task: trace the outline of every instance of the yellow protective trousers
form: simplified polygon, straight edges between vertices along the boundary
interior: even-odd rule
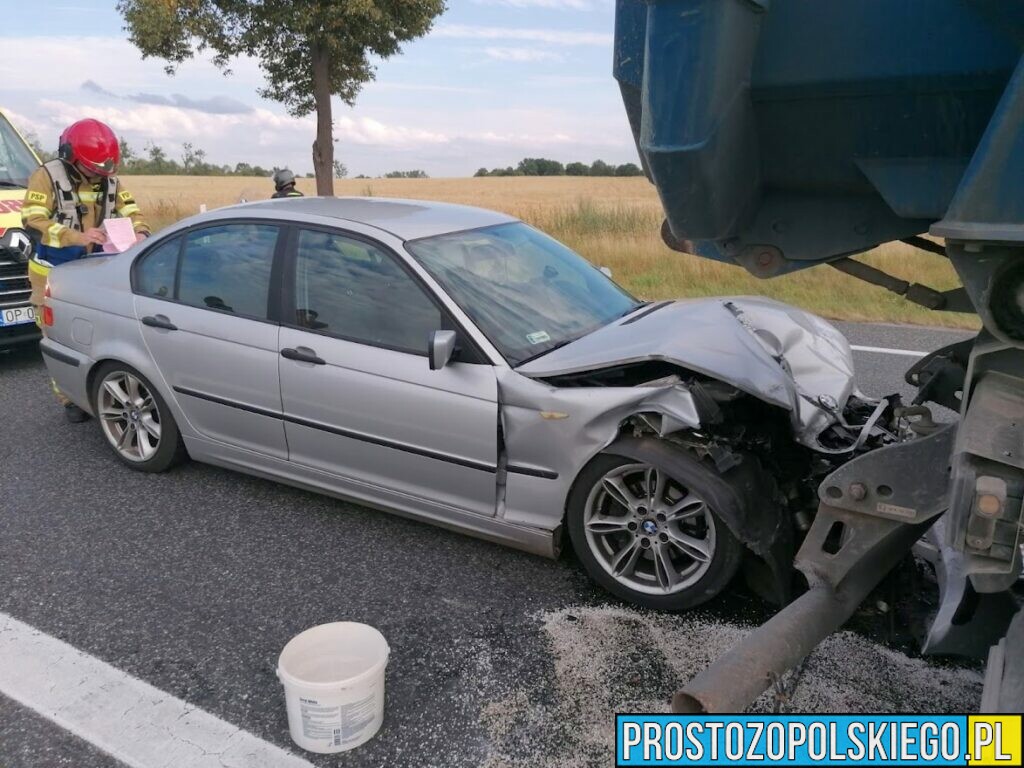
[[[46,284],[48,275],[52,268],[49,264],[33,257],[28,264],[28,275],[31,288],[30,302],[34,308],[36,322],[42,329],[42,306],[44,301]],[[51,387],[58,401],[63,406],[71,402],[59,389],[51,378]]]

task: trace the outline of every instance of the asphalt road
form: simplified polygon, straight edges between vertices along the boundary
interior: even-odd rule
[[[315,624],[347,618],[378,627],[391,643],[385,726],[377,738],[343,758],[305,755],[314,765],[515,765],[518,756],[555,755],[572,735],[545,713],[562,712],[566,668],[557,667],[552,652],[551,616],[576,623],[578,613],[617,609],[617,604],[591,585],[571,557],[548,561],[400,518],[208,466],[188,464],[167,475],[151,476],[132,472],[114,459],[94,423],[68,425],[48,393],[45,369],[34,350],[0,357],[0,610],[271,743],[291,749],[275,664],[280,649],[296,633]],[[19,704],[0,696],[0,767],[114,766],[118,762]],[[841,327],[855,345],[927,351],[965,336],[955,332],[894,326],[845,324]],[[914,357],[878,352],[856,352],[861,387],[871,395],[905,390],[901,376]],[[741,588],[700,615],[713,622],[763,619],[765,608]],[[636,674],[619,683],[649,696],[665,693]],[[588,653],[586,635],[573,639],[577,653]],[[644,698],[626,689],[621,700]],[[584,760],[561,755],[564,766]]]

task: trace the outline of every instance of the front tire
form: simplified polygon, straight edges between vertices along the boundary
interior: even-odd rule
[[[145,377],[131,366],[114,362],[104,364],[95,374],[92,395],[93,408],[102,433],[120,460],[133,469],[144,472],[157,473],[165,471],[181,461],[186,455],[181,435],[165,401]]]
[[[654,609],[676,611],[691,609],[717,596],[735,576],[743,557],[743,546],[706,501],[715,495],[702,483],[702,472],[709,482],[716,470],[693,459],[698,468],[686,484],[658,464],[604,453],[583,468],[570,494],[567,512],[567,528],[573,548],[591,578],[614,595],[633,604]]]

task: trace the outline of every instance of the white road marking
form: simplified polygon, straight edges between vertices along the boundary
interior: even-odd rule
[[[856,345],[851,345],[851,349],[855,351],[884,354],[914,357],[921,358],[928,354],[927,352],[912,350]]]
[[[126,765],[141,768],[188,767],[195,768],[313,768],[311,763],[115,668],[0,611],[0,692],[116,758]]]

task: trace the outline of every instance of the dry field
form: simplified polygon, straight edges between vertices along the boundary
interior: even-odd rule
[[[653,299],[697,296],[758,294],[773,297],[835,319],[896,322],[971,328],[978,326],[973,316],[928,311],[889,293],[823,266],[768,281],[757,280],[741,269],[673,252],[662,243],[659,234],[662,215],[656,193],[646,179],[636,178],[513,177],[409,180],[397,179],[343,180],[336,182],[336,194],[414,198],[478,205],[515,215],[563,241],[597,265],[611,267],[616,280],[639,297]],[[268,197],[273,188],[269,179],[236,177],[178,177],[152,176],[124,178],[155,225],[164,226],[197,211],[201,202],[211,208]],[[860,258],[890,273],[940,289],[959,285],[951,266],[941,258],[897,243],[886,245]],[[313,179],[302,179],[298,188],[313,195]]]

